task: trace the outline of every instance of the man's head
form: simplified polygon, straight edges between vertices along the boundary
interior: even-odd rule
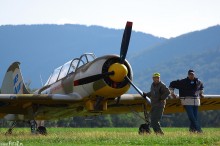
[[[188,77],[190,80],[194,80],[195,76],[195,74],[194,70],[191,70],[191,68],[188,72]]]
[[[154,72],[152,79],[153,77],[153,82],[156,84],[160,82],[160,73],[156,72],[155,74]]]

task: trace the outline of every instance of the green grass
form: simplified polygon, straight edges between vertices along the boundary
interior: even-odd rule
[[[179,145],[220,145],[220,128],[203,128],[204,134],[191,134],[188,132],[188,128],[163,128],[165,135],[161,136],[156,135],[153,133],[150,135],[139,135],[137,132],[139,128],[48,128],[48,136],[38,135],[34,135],[30,134],[29,128],[18,128],[14,129],[14,133],[12,135],[6,136],[4,134],[7,129],[3,128],[0,128],[0,146],[7,143],[11,142],[16,142],[25,146],[41,145],[47,146],[48,145],[59,145],[57,146],[66,145],[110,145]]]

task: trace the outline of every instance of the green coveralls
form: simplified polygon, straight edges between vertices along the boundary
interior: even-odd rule
[[[149,91],[146,95],[151,98],[151,109],[150,113],[151,117],[151,125],[153,129],[156,134],[163,134],[163,131],[161,130],[160,121],[161,117],[162,117],[166,102],[166,99],[170,93],[169,89],[168,89],[164,83],[160,81],[158,84],[152,83],[150,93]]]

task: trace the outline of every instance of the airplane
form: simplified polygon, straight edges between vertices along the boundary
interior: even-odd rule
[[[0,97],[0,117],[12,122],[12,124],[5,134],[12,134],[12,131],[15,126],[17,121],[22,121],[29,122],[31,129],[31,133],[47,134],[47,131],[43,124],[36,124],[46,120],[52,120],[78,116],[96,116],[106,114],[111,114],[134,113],[143,112],[144,116],[142,119],[146,122],[138,129],[142,128],[142,132],[147,131],[147,127],[149,124],[149,113],[151,106],[151,100],[146,96],[144,96],[142,91],[132,82],[133,78],[133,72],[130,64],[126,59],[126,57],[131,35],[133,22],[128,21],[124,31],[121,46],[120,55],[107,55],[96,58],[96,56],[92,53],[86,53],[65,63],[65,64],[55,69],[44,86],[33,93],[29,92],[26,87],[22,75],[19,62],[15,62],[10,65],[3,80]],[[200,110],[220,110],[220,95],[205,95],[205,98],[201,99],[201,103]],[[164,114],[184,112],[179,99],[167,99],[167,103],[165,109]],[[130,88],[132,85],[139,94],[125,94]]]

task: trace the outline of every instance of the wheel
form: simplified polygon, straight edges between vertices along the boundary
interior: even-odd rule
[[[139,128],[139,134],[150,134],[151,132],[150,128],[150,124],[148,124],[144,123],[146,124],[141,124]]]
[[[47,131],[45,127],[43,126],[39,126],[37,129],[37,131],[38,133],[43,135],[47,135]]]

